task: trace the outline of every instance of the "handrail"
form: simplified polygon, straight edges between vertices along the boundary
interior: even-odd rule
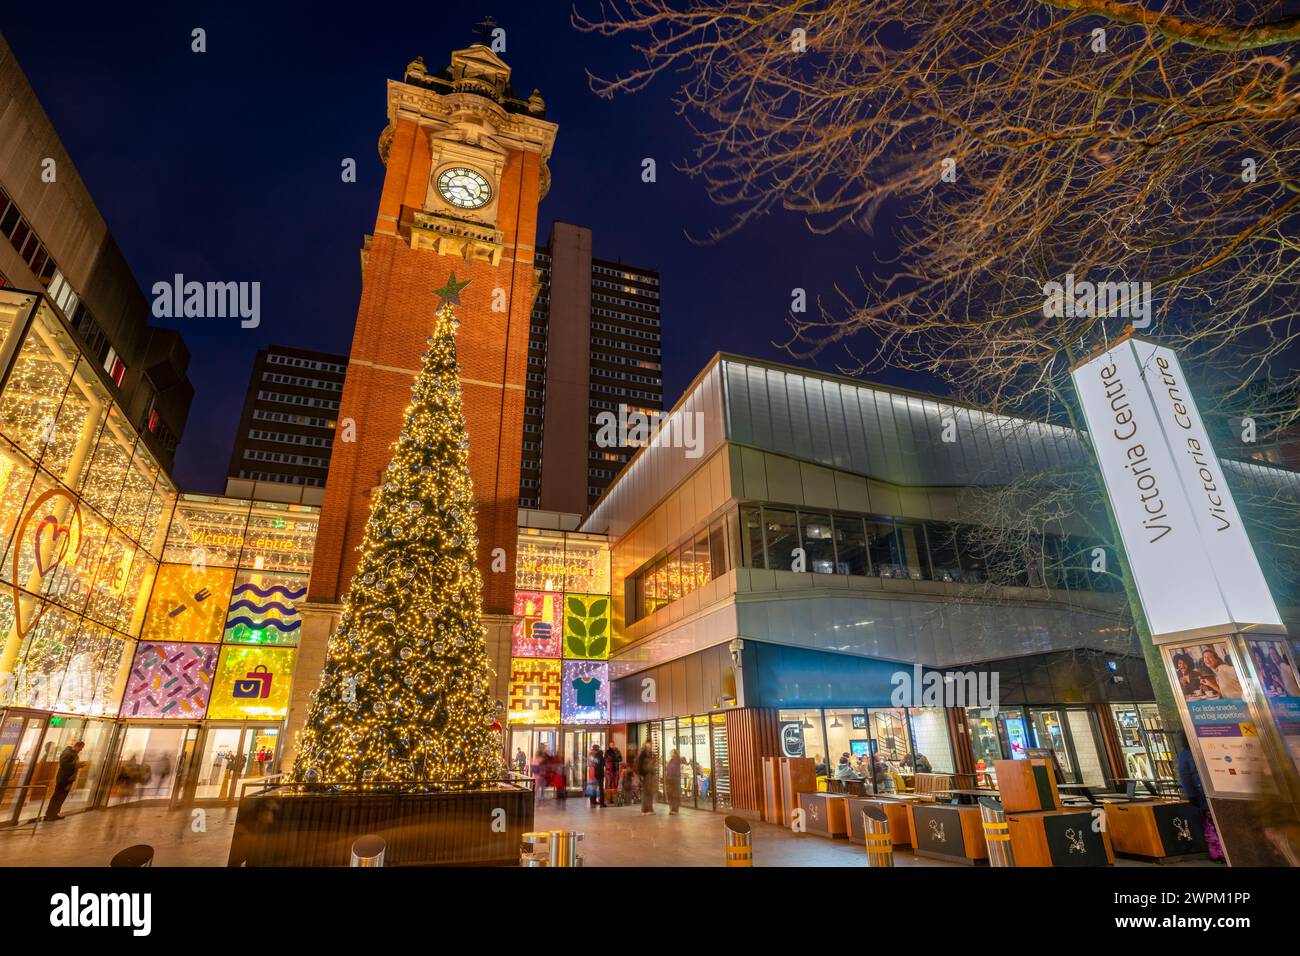
[[[316,793],[335,791],[351,793],[364,792],[401,795],[406,794],[449,793],[487,789],[503,786],[514,789],[533,790],[532,778],[522,780],[503,777],[477,780],[432,780],[425,782],[395,781],[335,781],[307,783],[299,782],[279,782],[264,787],[261,781],[249,782],[246,786],[262,786],[266,792],[285,791]],[[276,777],[287,776],[282,773]]]
[[[49,781],[43,781],[38,783],[18,785],[8,785],[0,786],[0,797],[8,790],[15,790],[19,791],[40,788],[43,792],[34,817],[25,823],[20,821],[15,823],[11,826],[0,825],[0,832],[13,832],[30,826],[34,837],[38,824],[42,822],[45,800],[51,785]],[[25,800],[14,808],[19,815],[26,804]]]

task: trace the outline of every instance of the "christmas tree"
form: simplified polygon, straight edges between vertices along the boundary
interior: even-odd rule
[[[373,785],[393,784],[435,787],[445,781],[479,781],[499,777],[502,765],[481,616],[481,577],[476,564],[477,539],[456,346],[458,293],[468,282],[457,283],[454,273],[439,295],[436,323],[384,481],[375,495],[360,549],[362,553],[336,630],[330,641],[319,689],[314,693],[307,723],[299,738],[292,779],[304,784]]]

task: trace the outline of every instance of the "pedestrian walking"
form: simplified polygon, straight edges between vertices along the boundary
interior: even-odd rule
[[[546,745],[541,743],[537,749],[530,768],[534,783],[535,800],[540,802],[543,797],[550,771],[551,761]]]
[[[79,770],[86,766],[86,762],[79,760],[79,756],[85,746],[84,741],[79,740],[63,750],[60,756],[55,778],[55,785],[53,794],[48,805],[44,820],[48,822],[64,819],[60,811],[74,784]]]
[[[641,747],[636,758],[636,771],[639,778],[642,791],[642,814],[654,814],[654,797],[657,785],[658,761],[657,756],[647,740]]]
[[[681,772],[683,766],[686,762],[675,747],[671,752],[664,770],[664,783],[670,809],[670,814],[678,814],[682,795]]]
[[[1185,734],[1177,732],[1176,743],[1178,748],[1177,765],[1180,786],[1187,800],[1200,811],[1202,816],[1204,837],[1209,857],[1212,862],[1224,862],[1225,857],[1195,761]]]
[[[588,769],[586,785],[586,792],[589,798],[591,808],[604,808],[606,804],[604,799],[605,783],[605,757],[599,746],[593,743],[588,758]]]
[[[604,753],[605,764],[606,784],[607,789],[617,789],[620,785],[620,768],[623,762],[623,756],[616,745],[611,741]]]

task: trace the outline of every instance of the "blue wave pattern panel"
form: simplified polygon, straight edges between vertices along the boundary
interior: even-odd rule
[[[223,640],[230,643],[276,645],[295,644],[302,622],[295,603],[306,595],[306,581],[286,575],[255,574],[251,575],[252,580],[240,580],[233,590],[225,625]]]

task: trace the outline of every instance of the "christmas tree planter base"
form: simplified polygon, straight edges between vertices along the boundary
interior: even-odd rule
[[[349,866],[352,843],[361,836],[375,834],[386,840],[385,866],[518,866],[522,834],[533,829],[534,799],[531,789],[504,783],[497,787],[438,793],[394,792],[319,792],[291,786],[248,796],[240,800],[228,866]]]

